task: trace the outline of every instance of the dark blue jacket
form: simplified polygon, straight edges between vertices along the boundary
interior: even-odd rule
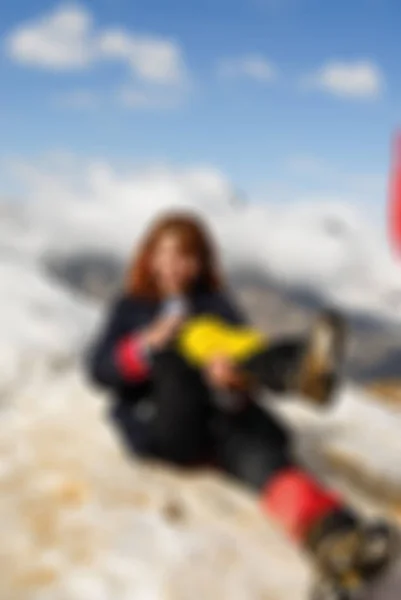
[[[141,299],[122,295],[112,306],[104,327],[90,352],[88,369],[91,380],[96,384],[113,392],[114,397],[118,404],[134,404],[148,393],[149,383],[131,381],[127,381],[121,372],[115,359],[117,344],[128,335],[142,329],[150,324],[158,314],[160,307],[159,303],[146,301]],[[242,324],[246,321],[241,313],[227,295],[220,293],[198,293],[189,298],[190,310],[193,316],[208,314],[217,316],[231,324]]]

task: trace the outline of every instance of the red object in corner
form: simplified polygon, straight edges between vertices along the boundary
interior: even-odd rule
[[[394,146],[394,154],[392,170],[390,184],[389,199],[388,228],[391,246],[398,255],[401,255],[401,132],[397,134]]]
[[[120,342],[116,350],[116,355],[117,363],[122,374],[128,379],[142,381],[146,379],[149,374],[149,366],[143,356],[140,345],[134,338],[130,337]]]
[[[305,540],[311,529],[319,520],[337,509],[343,508],[343,502],[334,494],[326,490],[312,477],[300,469],[292,468],[278,474],[272,482],[268,484],[262,495],[262,506],[284,529],[294,540],[301,543]]]

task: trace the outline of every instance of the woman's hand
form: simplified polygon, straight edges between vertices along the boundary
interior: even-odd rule
[[[184,321],[184,315],[172,314],[170,315],[162,316],[158,318],[145,330],[141,334],[141,341],[152,351],[157,351],[161,350],[173,340]]]
[[[227,357],[223,356],[216,356],[207,364],[205,371],[206,377],[209,383],[214,387],[218,389],[229,390],[238,390],[245,391],[249,386],[248,380],[245,374],[240,372],[236,365]]]

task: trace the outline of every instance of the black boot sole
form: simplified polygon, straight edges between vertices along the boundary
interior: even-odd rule
[[[296,387],[296,391],[317,405],[327,406],[334,396],[340,382],[346,351],[347,330],[345,321],[340,314],[332,310],[328,310],[321,314],[313,325],[301,360]]]
[[[372,523],[362,529],[359,535],[360,541],[359,548],[355,548],[354,557],[350,557],[348,569],[341,572],[320,571],[317,581],[311,593],[310,600],[363,600],[373,584],[379,583],[381,578],[385,576],[401,553],[401,545],[399,533],[395,528],[386,523]]]

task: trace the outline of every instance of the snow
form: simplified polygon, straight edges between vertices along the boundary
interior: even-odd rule
[[[28,375],[24,389],[20,388],[3,413],[0,434],[0,489],[0,517],[3,539],[8,541],[0,550],[0,597],[5,600],[71,600],[186,599],[199,598],[199,594],[217,598],[231,597],[241,600],[246,598],[277,597],[290,594],[294,586],[307,585],[307,571],[294,551],[268,522],[261,519],[253,499],[211,473],[195,475],[170,472],[155,465],[141,464],[125,456],[104,420],[102,400],[89,390],[79,375],[69,373],[62,377],[43,371],[40,378],[37,373]],[[278,572],[285,560],[291,560],[295,570],[284,582]],[[271,542],[276,550],[265,567]]]
[[[33,227],[22,224],[17,221],[4,219],[0,224],[1,243],[0,250],[1,309],[0,316],[1,335],[0,340],[0,364],[1,370],[0,393],[20,379],[26,364],[52,361],[71,360],[78,350],[83,348],[100,316],[99,308],[82,299],[76,297],[59,283],[51,279],[42,264],[43,238]]]
[[[27,370],[24,382],[10,397],[3,410],[0,434],[0,519],[3,540],[8,541],[0,550],[0,597],[5,600],[149,600],[195,600],[200,597],[258,600],[264,598],[275,600],[305,599],[309,582],[308,566],[279,530],[260,513],[255,497],[213,472],[184,473],[129,459],[106,423],[104,398],[94,393],[77,370],[56,373],[42,364],[42,370]],[[368,475],[386,472],[391,479],[401,484],[395,461],[399,448],[399,418],[372,404],[357,390],[346,388],[341,393],[338,407],[325,415],[317,415],[299,403],[279,403],[281,416],[293,425],[298,443],[305,437],[311,441],[314,454],[327,450],[338,450],[359,461]],[[391,594],[380,598],[396,600]],[[321,468],[311,460],[311,468]]]
[[[400,324],[401,272],[399,263],[391,254],[376,223],[370,222],[367,212],[350,205],[326,201],[313,202],[302,199],[292,204],[279,204],[272,198],[238,204],[235,192],[225,176],[214,168],[207,166],[181,168],[158,165],[146,168],[136,168],[129,165],[117,166],[105,160],[87,160],[67,155],[58,155],[33,163],[19,161],[13,167],[23,194],[25,217],[41,240],[42,252],[77,252],[89,249],[116,253],[125,259],[149,222],[162,211],[183,206],[204,215],[217,235],[227,263],[232,266],[240,264],[287,285],[307,286],[329,300],[348,308],[380,316]]]
[[[0,204],[0,279],[2,283],[0,361],[6,380],[13,376],[23,354],[27,361],[38,350],[41,355],[51,356],[80,351],[100,318],[99,308],[75,296],[48,276],[43,260],[58,253],[72,255],[88,250],[103,253],[108,251],[126,259],[148,223],[161,211],[184,206],[201,213],[209,222],[222,248],[225,262],[229,267],[245,267],[277,281],[279,285],[306,286],[331,302],[350,309],[385,319],[394,326],[400,327],[401,269],[376,231],[356,209],[341,205],[304,203],[284,207],[268,202],[237,205],[230,183],[216,170],[208,167],[179,169],[159,166],[146,169],[117,168],[105,161],[84,161],[62,155],[40,164],[20,163],[14,168],[24,190],[24,202]]]
[[[0,342],[0,523],[3,543],[0,547],[0,600],[197,600],[203,597],[238,600],[303,600],[309,580],[308,566],[279,530],[261,515],[254,497],[215,473],[181,473],[127,458],[106,418],[107,401],[87,385],[78,361],[101,317],[100,308],[77,296],[49,277],[42,258],[51,252],[114,249],[124,257],[156,209],[184,204],[211,215],[228,263],[248,265],[285,283],[306,284],[343,305],[399,322],[399,307],[387,304],[387,295],[397,289],[400,271],[360,216],[342,207],[307,205],[289,209],[267,204],[233,207],[230,187],[220,175],[211,169],[185,170],[158,169],[119,173],[106,163],[65,167],[61,168],[20,166],[19,174],[27,186],[27,203],[0,216],[1,337]],[[298,399],[284,401],[270,398],[269,405],[294,428],[298,453],[317,474],[339,486],[349,498],[367,510],[376,509],[376,500],[353,488],[352,476],[330,463],[330,457],[344,457],[367,478],[401,486],[399,469],[401,412],[385,410],[361,390],[347,384],[341,391],[337,404],[325,413],[314,412]],[[391,591],[381,600],[396,600]]]
[[[401,410],[385,408],[377,399],[355,385],[347,383],[340,391],[332,407],[318,412],[296,398],[293,403],[276,399],[276,405],[269,400],[269,406],[290,424],[299,437],[298,444],[302,454],[304,444],[306,441],[306,450],[305,457],[321,471],[328,468],[327,457],[338,457],[357,467],[361,475],[372,481],[381,481],[384,486],[401,490],[401,472],[399,466],[399,458],[401,454]]]

